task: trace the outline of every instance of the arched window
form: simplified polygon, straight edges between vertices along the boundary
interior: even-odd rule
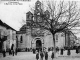
[[[20,43],[24,42],[23,41],[23,37],[21,35],[20,39]]]

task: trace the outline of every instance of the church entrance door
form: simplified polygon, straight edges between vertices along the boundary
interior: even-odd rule
[[[42,44],[41,40],[37,40],[36,43],[36,50],[38,50],[38,51],[42,50]]]

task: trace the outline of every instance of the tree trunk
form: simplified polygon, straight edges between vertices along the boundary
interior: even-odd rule
[[[56,52],[55,41],[55,34],[53,34],[53,39],[54,51],[53,49],[54,53],[54,57],[56,57]]]

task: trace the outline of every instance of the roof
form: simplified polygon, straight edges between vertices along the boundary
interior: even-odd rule
[[[11,29],[17,31],[14,29],[10,26],[5,23],[4,24],[7,29]]]
[[[35,4],[40,4],[42,3],[38,0],[37,0]]]
[[[33,15],[30,11],[25,14]]]
[[[7,29],[11,29],[16,31],[16,30],[12,28],[12,27],[5,23],[3,23],[0,19],[0,25],[6,27]]]
[[[0,25],[3,26],[4,26],[4,24],[0,19]]]
[[[24,24],[20,29],[20,31],[26,31],[26,24]]]

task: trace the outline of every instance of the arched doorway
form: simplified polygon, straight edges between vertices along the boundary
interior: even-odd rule
[[[44,45],[44,41],[43,37],[34,37],[32,41],[31,42],[31,47],[32,49],[36,49],[39,50],[39,49],[43,50]]]
[[[42,44],[41,40],[37,40],[36,43],[36,50],[39,50],[37,51],[42,50]]]

